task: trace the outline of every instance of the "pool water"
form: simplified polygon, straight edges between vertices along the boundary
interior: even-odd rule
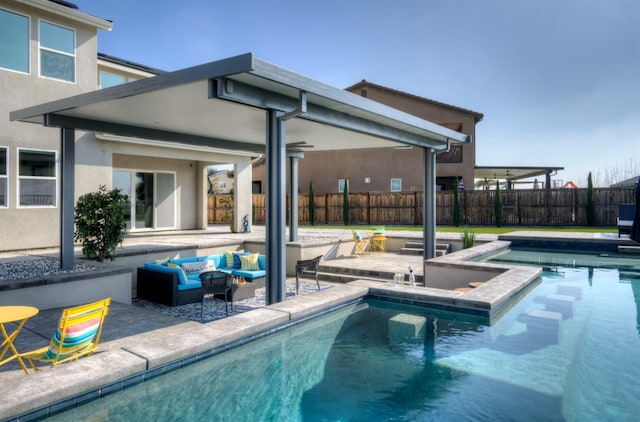
[[[542,281],[496,321],[462,314],[373,300],[359,303],[135,386],[55,417],[50,420],[259,421],[496,421],[636,421],[640,412],[640,316],[640,277],[632,260],[617,269],[615,264],[590,267],[569,263],[545,265],[543,257],[537,262],[544,266]],[[558,294],[558,285],[570,288],[579,298],[561,308],[564,315],[557,329],[551,324],[532,325],[528,312],[547,308],[549,297]],[[389,320],[401,313],[425,318],[424,330],[416,337],[406,338],[401,343],[390,343]]]

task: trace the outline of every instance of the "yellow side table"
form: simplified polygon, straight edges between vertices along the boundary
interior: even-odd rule
[[[29,372],[13,343],[18,334],[21,330],[28,319],[38,314],[39,312],[38,308],[27,306],[0,306],[0,330],[2,333],[4,340],[1,346],[2,350],[0,353],[0,366],[1,366],[15,359],[17,359],[20,365],[28,376]],[[10,334],[6,331],[5,323],[18,322],[18,327]],[[5,359],[3,359],[10,349],[13,355]]]

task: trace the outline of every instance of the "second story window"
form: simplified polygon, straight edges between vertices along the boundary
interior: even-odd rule
[[[40,53],[40,76],[71,82],[75,82],[75,34],[73,30],[42,21],[41,20],[39,25]]]
[[[390,188],[391,192],[401,192],[402,190],[402,179],[400,178],[392,178],[390,182]]]
[[[29,18],[25,16],[10,12],[0,9],[0,68],[26,73],[29,73]]]
[[[345,184],[349,189],[349,179],[338,179],[338,191],[339,193],[343,193],[345,189]]]
[[[125,83],[125,76],[104,71],[100,71],[100,88],[105,89],[103,88],[108,88],[114,86],[120,85]]]

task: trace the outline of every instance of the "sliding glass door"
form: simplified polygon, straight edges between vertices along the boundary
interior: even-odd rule
[[[113,170],[113,188],[119,188],[130,198],[129,211],[126,216],[128,229],[136,231],[142,230],[165,229],[175,228],[175,173],[148,172],[125,170]]]

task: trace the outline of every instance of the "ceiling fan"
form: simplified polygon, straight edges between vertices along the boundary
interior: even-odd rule
[[[288,143],[286,145],[287,149],[294,150],[298,150],[302,148],[313,148],[314,146],[310,144],[309,144],[305,141],[300,141],[296,142]]]

